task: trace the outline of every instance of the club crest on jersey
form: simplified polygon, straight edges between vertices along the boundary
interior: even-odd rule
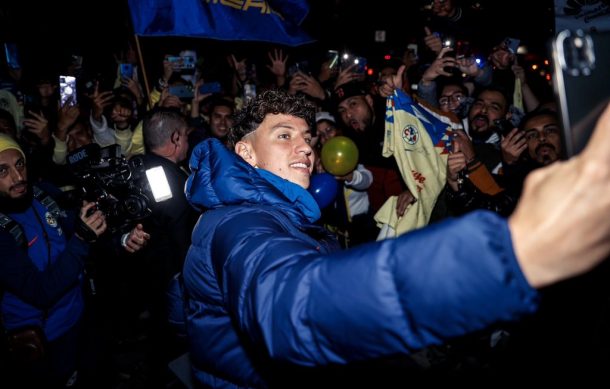
[[[410,145],[413,145],[417,143],[419,139],[420,135],[418,130],[415,126],[411,125],[407,125],[402,131],[402,137],[404,141]]]

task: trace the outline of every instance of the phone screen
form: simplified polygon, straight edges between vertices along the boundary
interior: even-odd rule
[[[354,73],[362,75],[366,73],[368,60],[364,57],[356,57],[354,60],[354,64],[356,65],[353,71]]]
[[[340,55],[340,69],[341,71],[345,70],[353,65],[353,61],[354,57],[352,54],[346,52]]]
[[[122,78],[131,79],[133,78],[133,65],[130,63],[121,63],[120,66],[120,74]]]
[[[194,93],[193,88],[189,85],[178,85],[174,86],[170,86],[169,89],[169,94],[177,97],[182,100],[189,100],[193,98],[194,97]]]
[[[18,52],[17,45],[13,43],[5,43],[4,45],[6,61],[9,68],[14,69],[18,69],[21,67],[18,55]]]
[[[339,62],[339,54],[337,50],[328,50],[326,56],[326,60],[328,63],[328,68],[331,69],[335,69],[337,66]]]
[[[76,78],[72,76],[63,76],[59,76],[60,99],[62,108],[66,103],[72,106],[77,104],[76,82]]]
[[[175,70],[190,69],[194,69],[195,67],[195,61],[194,57],[190,56],[183,56],[185,57],[177,56],[169,56],[165,59],[173,64]]]
[[[520,40],[515,38],[505,38],[503,45],[508,51],[514,54],[516,54],[517,53],[520,42]]]
[[[610,100],[610,78],[607,70],[610,66],[610,32],[588,33],[577,31],[564,30],[558,34],[552,43],[552,55],[554,70],[553,85],[558,104],[564,135],[564,144],[569,157],[579,153],[586,145],[601,113]]]
[[[493,121],[493,127],[496,128],[497,132],[501,135],[503,136],[507,136],[515,127],[510,120],[504,119],[497,119]]]
[[[216,93],[220,93],[221,91],[221,86],[219,82],[209,82],[211,83],[206,83],[200,86],[199,91],[200,94]]]

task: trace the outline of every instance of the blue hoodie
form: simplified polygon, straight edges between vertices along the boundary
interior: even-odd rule
[[[412,352],[488,326],[497,321],[515,320],[537,308],[537,292],[526,281],[516,261],[506,220],[490,212],[481,211],[460,219],[450,220],[394,239],[367,244],[343,252],[320,227],[313,224],[320,212],[307,191],[266,171],[256,170],[213,138],[197,145],[190,162],[192,173],[186,185],[187,198],[196,207],[206,210],[195,228],[183,272],[187,305],[187,328],[195,376],[200,383],[212,387],[265,387],[283,372],[277,366],[296,365],[306,367],[353,362]]]

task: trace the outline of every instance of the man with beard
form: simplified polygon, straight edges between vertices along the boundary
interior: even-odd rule
[[[4,134],[0,134],[0,251],[2,255],[0,262],[0,283],[2,324],[7,332],[17,334],[24,328],[34,328],[45,348],[44,354],[38,360],[22,361],[17,358],[20,348],[12,347],[15,353],[8,356],[9,363],[7,374],[0,374],[3,384],[10,386],[17,383],[23,387],[63,387],[74,372],[77,365],[77,341],[83,308],[83,297],[81,287],[85,259],[88,255],[90,243],[95,241],[106,229],[105,215],[94,207],[96,203],[84,203],[74,223],[52,198],[38,187],[28,184],[25,154],[14,139]],[[145,242],[144,232],[136,228],[127,235],[126,246],[127,251],[137,251]],[[9,381],[15,378],[20,381]]]
[[[509,109],[509,100],[503,89],[494,85],[483,88],[476,96],[468,114],[469,129],[468,133],[457,131],[455,137],[455,142],[466,157],[466,162],[471,165],[477,162],[481,162],[491,172],[497,175],[501,167],[501,156],[500,147],[501,135],[494,123],[495,120],[510,120],[512,115]]]
[[[521,193],[523,183],[527,174],[533,170],[550,164],[565,157],[562,143],[560,123],[556,112],[548,109],[541,109],[529,113],[522,119],[518,129],[514,129],[502,140],[503,178],[505,187],[517,194]]]
[[[488,209],[504,215],[509,215],[515,207],[522,190],[522,186],[526,176],[533,170],[550,164],[563,158],[563,151],[559,121],[556,112],[546,109],[541,109],[528,114],[523,118],[519,127],[512,130],[502,139],[501,146],[504,190],[496,195],[490,196],[479,191],[468,179],[458,184],[458,176],[460,172],[467,168],[466,155],[457,147],[448,159],[448,196],[451,208],[458,213],[463,213],[476,209]]]
[[[93,241],[106,230],[105,216],[99,211],[93,211],[94,203],[88,203],[81,208],[80,217],[77,222],[78,229],[72,238],[68,238],[69,227],[66,213],[47,195],[35,186],[28,185],[25,155],[17,143],[7,135],[0,135],[0,210],[2,218],[2,227],[0,231],[0,246],[2,250],[2,265],[0,275],[0,286],[4,291],[1,302],[2,324],[8,332],[17,331],[26,326],[36,327],[47,341],[45,358],[25,365],[11,366],[11,372],[22,368],[20,384],[34,380],[49,386],[64,385],[74,370],[76,363],[76,341],[79,320],[83,312],[83,299],[80,279],[82,275],[84,260],[88,254],[89,242]],[[17,229],[22,235],[11,233]],[[9,359],[16,364],[16,356]],[[15,242],[20,235],[22,242]],[[44,282],[37,285],[34,280]]]
[[[368,191],[371,215],[377,212],[390,196],[398,196],[396,211],[399,217],[403,215],[407,207],[414,199],[402,179],[394,158],[384,158],[382,152],[385,130],[384,114],[385,110],[385,101],[377,105],[362,83],[353,81],[338,87],[333,94],[337,105],[337,112],[344,126],[343,134],[355,142],[359,151],[359,163],[363,164],[373,175],[373,182]]]

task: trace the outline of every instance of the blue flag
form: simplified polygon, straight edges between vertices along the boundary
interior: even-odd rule
[[[313,42],[314,40],[302,31],[299,26],[309,10],[306,0],[128,0],[135,33],[142,36],[182,36],[224,40],[262,41],[291,46],[295,46]]]

